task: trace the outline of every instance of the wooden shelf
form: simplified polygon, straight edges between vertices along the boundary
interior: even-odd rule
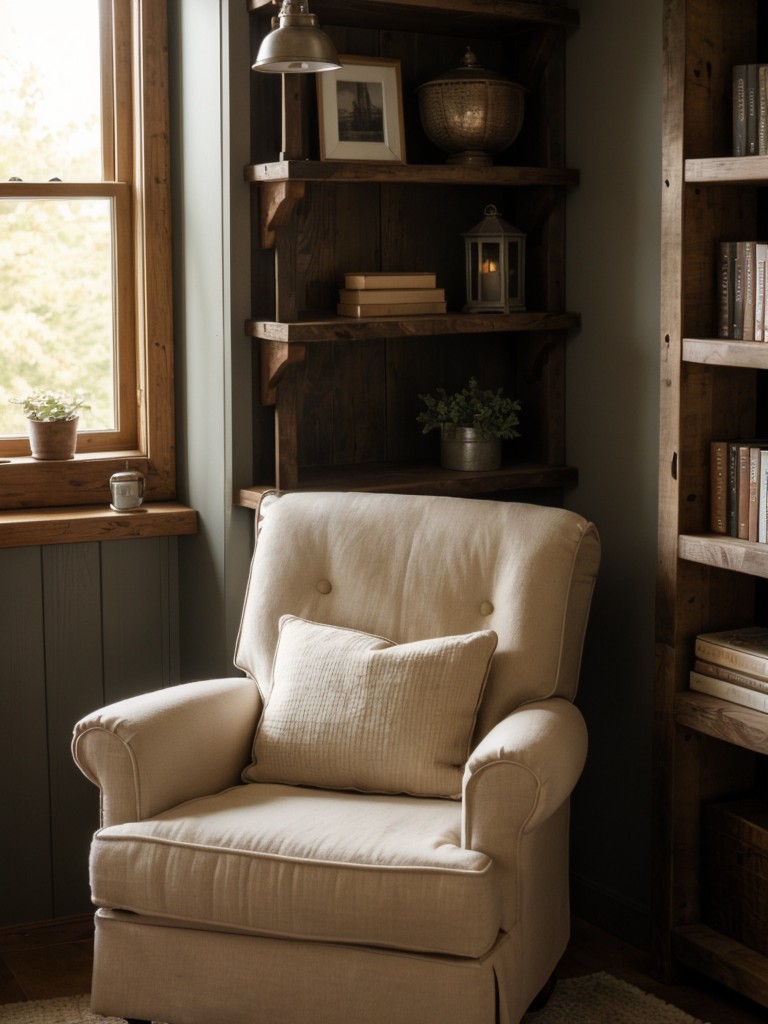
[[[247,181],[264,185],[284,183],[364,183],[474,185],[481,186],[496,185],[508,187],[543,186],[565,187],[578,185],[580,172],[572,169],[541,167],[490,166],[478,168],[444,164],[415,165],[391,163],[343,162],[300,160],[285,160],[246,166],[245,173]]]
[[[36,509],[19,509],[0,512],[0,547],[4,548],[34,545],[75,543],[196,534],[197,530],[197,511],[175,502],[150,502],[133,512],[117,513],[107,505],[100,505]]]
[[[578,472],[574,467],[515,463],[494,471],[464,472],[451,471],[432,464],[400,463],[384,463],[302,469],[299,473],[300,483],[296,490],[360,491],[411,494],[474,496],[509,490],[555,488],[577,483]],[[274,489],[274,484],[260,484],[240,490],[237,504],[257,509],[263,493]]]
[[[761,754],[768,754],[768,713],[746,707],[706,694],[693,691],[684,691],[675,698],[675,720],[678,724],[725,742],[731,743]]]
[[[686,183],[703,184],[753,184],[768,183],[768,156],[749,156],[747,157],[724,157],[697,159],[689,159],[685,161],[685,179]]]
[[[470,36],[498,35],[532,26],[574,28],[579,24],[579,12],[552,4],[528,3],[516,0],[451,0],[396,0],[313,0],[311,11],[326,25],[339,24],[350,26],[380,28],[383,23],[391,30],[434,31],[436,16],[444,15],[440,22],[441,31],[448,35]],[[274,14],[273,0],[248,0],[248,10],[257,11],[265,9]]]
[[[719,366],[730,366],[757,369],[768,369],[768,344],[762,342],[740,341],[720,339],[702,339],[684,338],[682,344],[682,357],[684,361]]]
[[[678,926],[673,930],[672,937],[674,952],[680,961],[711,979],[742,993],[749,998],[764,1005],[768,1005],[768,958],[701,923]]]
[[[680,535],[678,541],[678,555],[682,559],[753,576],[768,578],[768,545],[716,534],[703,534],[701,535]]]
[[[406,317],[349,318],[330,314],[287,323],[272,321],[250,320],[246,322],[246,334],[262,340],[289,343],[306,343],[336,341],[370,340],[402,336],[428,336],[456,334],[540,332],[574,330],[580,326],[580,316],[575,313],[555,313],[537,312],[472,314],[458,312],[432,316],[428,314]]]

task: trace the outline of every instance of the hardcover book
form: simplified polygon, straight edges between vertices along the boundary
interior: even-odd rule
[[[344,275],[344,282],[347,289],[373,289],[396,288],[400,289],[421,288],[434,288],[436,284],[436,274],[428,272],[349,272]]]
[[[700,659],[763,678],[768,678],[768,627],[758,626],[750,626],[736,629],[700,634],[695,639],[695,656]]]
[[[398,316],[406,316],[420,314],[444,314],[447,308],[445,302],[412,302],[410,303],[383,303],[379,304],[371,303],[366,304],[342,303],[337,304],[337,313],[342,316],[359,317]]]
[[[709,694],[736,704],[764,712],[768,710],[768,694],[749,689],[709,676],[692,671],[690,675],[689,685],[692,690]]]
[[[339,301],[343,303],[364,305],[365,304],[435,302],[445,300],[444,288],[433,288],[387,289],[380,288],[374,289],[339,289]]]
[[[700,659],[696,659],[694,663],[694,672],[722,680],[731,684],[768,694],[768,679],[763,678]]]

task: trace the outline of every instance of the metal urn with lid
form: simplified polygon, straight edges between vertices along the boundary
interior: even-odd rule
[[[504,78],[501,74],[481,68],[472,49],[468,46],[461,65],[418,87],[419,110],[423,129],[432,142],[449,153],[448,163],[475,166],[490,166],[493,162],[491,154],[498,153],[509,147],[517,137],[523,124],[525,88]]]

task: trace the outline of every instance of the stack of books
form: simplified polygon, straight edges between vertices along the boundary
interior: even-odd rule
[[[732,630],[703,634],[696,637],[694,667],[690,674],[690,689],[712,695],[740,705],[763,711],[768,711],[768,628],[759,625]]]
[[[744,439],[731,441],[713,440],[710,445],[710,527],[712,532],[761,543],[768,543],[768,439]]]
[[[733,156],[765,155],[768,151],[768,64],[744,64],[734,66],[732,74],[733,94]]]
[[[350,273],[345,274],[344,287],[339,290],[338,315],[353,317],[405,316],[417,314],[440,314],[446,312],[444,289],[436,287],[436,274],[427,272],[378,272]]]
[[[768,311],[766,307],[766,276],[768,264],[768,243],[755,241],[719,242],[718,265],[718,336],[727,339],[764,342],[768,340]]]

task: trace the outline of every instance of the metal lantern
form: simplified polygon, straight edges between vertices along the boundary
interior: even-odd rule
[[[465,312],[497,312],[506,313],[525,309],[525,235],[517,229],[499,217],[495,206],[489,205],[485,208],[483,221],[463,235],[465,242],[466,280],[467,299]]]

